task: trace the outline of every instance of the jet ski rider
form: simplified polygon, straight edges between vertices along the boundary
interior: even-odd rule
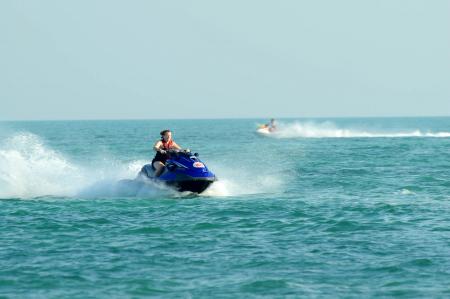
[[[155,171],[155,176],[158,177],[161,175],[164,170],[165,164],[169,157],[168,152],[170,150],[181,150],[181,147],[175,143],[172,139],[172,132],[167,129],[160,132],[161,139],[156,142],[153,148],[155,150],[156,154],[152,161],[152,166]]]
[[[272,118],[268,124],[264,124],[259,127],[262,129],[266,129],[270,132],[273,132],[277,130],[277,127],[275,119]]]
[[[274,118],[273,118],[269,121],[271,122],[267,125],[268,127],[270,132],[272,132],[276,131],[277,127],[276,122]]]

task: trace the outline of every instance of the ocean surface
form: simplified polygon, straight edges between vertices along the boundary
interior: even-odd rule
[[[148,296],[178,298],[245,298],[260,297],[365,298],[369,297],[450,298],[450,118],[342,118],[338,119],[279,119],[279,132],[270,136],[262,136],[255,133],[259,119],[220,120],[63,121],[0,122],[0,298],[139,298]],[[116,182],[121,179],[133,179],[141,167],[154,157],[151,148],[161,129],[172,128],[177,143],[196,152],[220,180],[200,196],[174,191],[157,185],[134,191],[138,196],[129,197]]]

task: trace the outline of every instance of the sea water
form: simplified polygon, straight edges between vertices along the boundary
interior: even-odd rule
[[[247,298],[263,296],[274,297],[396,297],[413,298],[450,297],[450,118],[356,118],[352,119],[279,119],[277,133],[264,137],[255,133],[258,124],[265,120],[180,120],[0,122],[0,298],[69,298],[212,297]],[[170,128],[177,143],[196,152],[220,180],[202,195],[182,194],[159,185],[149,186],[131,196],[116,181],[123,179],[134,179],[141,166],[153,159],[152,147],[162,129]]]

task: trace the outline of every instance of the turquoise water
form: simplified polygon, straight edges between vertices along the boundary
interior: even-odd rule
[[[373,118],[369,119],[349,119],[281,120],[279,133],[273,136],[260,136],[255,133],[256,124],[264,120],[98,121],[0,122],[0,298],[136,298],[148,296],[173,297],[212,297],[247,298],[263,296],[274,297],[430,297],[450,297],[450,118]],[[151,146],[162,128],[172,128],[177,143],[200,153],[200,157],[220,179],[203,195],[182,194],[157,186],[136,190],[138,196],[130,197],[116,184],[117,180],[134,178],[141,165],[152,159]]]

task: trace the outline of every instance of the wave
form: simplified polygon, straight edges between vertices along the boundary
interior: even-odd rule
[[[436,132],[424,131],[416,129],[408,131],[408,130],[393,132],[370,131],[337,127],[333,122],[324,122],[320,123],[312,122],[297,122],[289,124],[280,124],[277,131],[275,133],[268,135],[277,138],[394,138],[417,137],[450,138],[450,132]]]

